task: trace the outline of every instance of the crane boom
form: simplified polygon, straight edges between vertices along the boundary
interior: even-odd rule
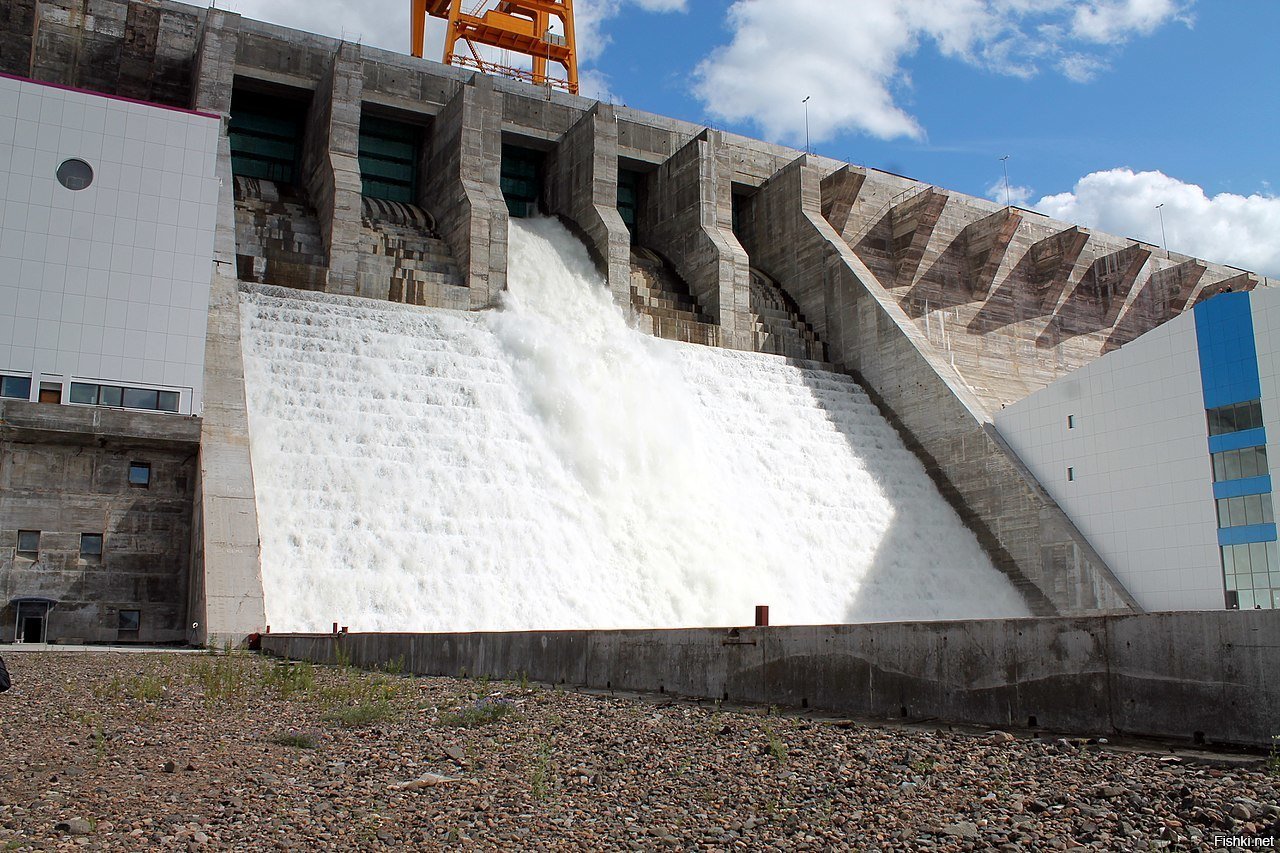
[[[573,0],[411,0],[411,48],[414,56],[422,57],[424,52],[426,19],[432,17],[444,19],[447,25],[443,56],[443,63],[465,66],[542,85],[556,86],[575,94],[579,91],[573,8]],[[511,67],[484,58],[477,46],[487,46],[528,56],[532,62],[532,70]],[[564,78],[551,77],[549,65],[558,63],[564,70]],[[552,31],[553,21],[559,21],[561,34]],[[468,53],[459,52],[460,42],[465,44]]]

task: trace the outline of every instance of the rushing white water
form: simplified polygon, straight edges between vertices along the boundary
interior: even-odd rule
[[[243,294],[243,343],[268,621],[275,630],[325,630],[334,620],[358,630],[464,630],[687,626],[749,624],[754,604],[769,604],[774,624],[1027,615],[1020,596],[990,562],[866,395],[846,376],[794,367],[781,358],[658,341],[629,328],[580,244],[552,219],[511,222],[509,291],[501,310],[470,314],[263,288]]]

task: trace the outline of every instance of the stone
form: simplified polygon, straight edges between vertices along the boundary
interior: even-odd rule
[[[941,829],[941,834],[948,836],[969,839],[975,839],[979,836],[977,825],[971,822],[957,822]]]
[[[56,831],[76,836],[84,836],[94,833],[94,826],[87,820],[80,818],[74,818],[67,821],[57,823],[55,826]]]

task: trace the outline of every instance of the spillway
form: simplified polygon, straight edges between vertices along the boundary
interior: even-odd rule
[[[780,358],[656,340],[629,327],[581,245],[555,220],[512,220],[508,290],[498,310],[468,314],[257,286],[242,291],[243,350],[268,623],[276,630],[326,630],[334,620],[358,630],[448,631],[730,625],[748,623],[755,604],[769,604],[775,625],[1028,615],[1020,596],[997,570],[863,391],[847,376],[798,366]]]

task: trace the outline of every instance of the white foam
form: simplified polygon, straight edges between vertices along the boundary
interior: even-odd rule
[[[794,367],[781,358],[658,341],[629,328],[580,244],[553,220],[512,221],[508,293],[500,310],[470,314],[268,289],[249,290],[242,299],[244,353],[268,620],[275,630],[325,630],[335,620],[356,630],[484,630],[749,624],[754,604],[769,604],[774,624],[1027,615],[1022,599],[989,560],[864,393],[846,376]]]

